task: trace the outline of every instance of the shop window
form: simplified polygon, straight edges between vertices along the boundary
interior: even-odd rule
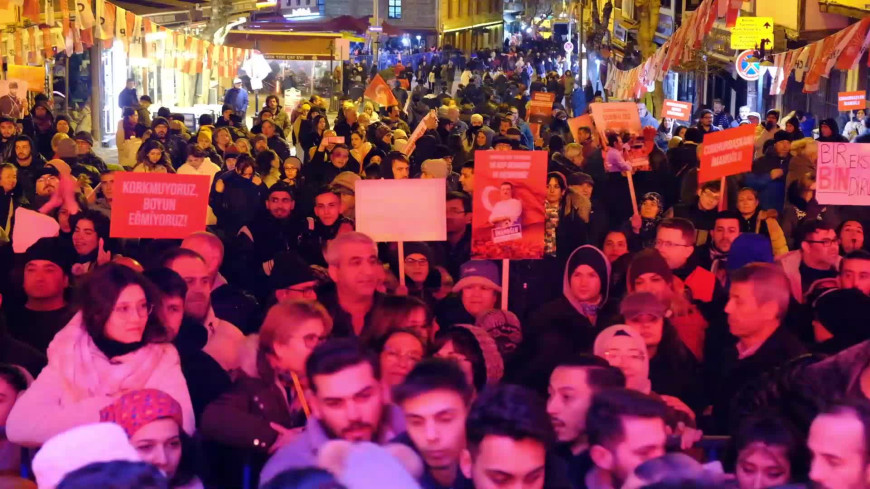
[[[388,7],[388,18],[395,19],[402,19],[402,0],[389,0]]]

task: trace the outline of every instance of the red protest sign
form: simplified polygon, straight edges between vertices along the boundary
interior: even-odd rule
[[[692,112],[692,103],[672,100],[664,100],[661,113],[660,118],[670,118],[682,121],[690,121]]]
[[[472,237],[472,256],[476,259],[538,259],[543,256],[544,242],[547,159],[547,151],[482,151],[475,154],[475,172],[473,200]]]
[[[713,181],[728,176],[751,171],[753,158],[755,138],[755,127],[747,124],[731,129],[708,133],[704,136],[702,148],[698,178],[699,182]]]
[[[843,112],[855,110],[866,109],[867,105],[866,95],[866,91],[855,91],[851,92],[838,92],[838,110]]]
[[[118,238],[163,238],[176,239],[183,238],[194,232],[205,230],[210,186],[209,177],[205,175],[186,175],[159,173],[116,172],[111,218],[110,236]]]
[[[602,134],[606,131],[613,131],[620,132],[627,131],[634,134],[640,134],[642,130],[637,104],[633,102],[612,102],[610,103],[594,103],[590,104],[593,119],[597,128]]]
[[[541,124],[549,124],[552,120],[553,104],[555,100],[555,93],[539,92],[533,92],[529,106],[527,117],[530,122],[535,122]]]

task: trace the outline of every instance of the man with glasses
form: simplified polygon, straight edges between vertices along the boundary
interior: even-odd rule
[[[721,196],[721,182],[717,180],[703,183],[698,189],[697,198],[682,204],[677,204],[668,211],[666,217],[684,218],[692,222],[697,232],[694,244],[698,246],[703,246],[708,242],[709,234],[714,228]]]
[[[318,282],[310,266],[294,251],[284,251],[274,256],[274,265],[269,276],[269,281],[276,301],[281,302],[287,300],[309,300],[314,301],[318,299],[316,290]]]
[[[729,330],[732,336],[729,340],[730,346],[707,348],[710,353],[705,359],[707,369],[705,373],[708,396],[712,400],[713,425],[712,434],[732,434],[736,420],[731,410],[732,402],[743,387],[760,379],[766,373],[805,353],[806,349],[785,327],[781,327],[789,306],[788,280],[780,268],[772,264],[752,263],[732,272],[728,304],[725,308]]]
[[[841,258],[839,254],[839,241],[834,227],[823,221],[814,220],[804,224],[799,230],[797,240],[800,244],[800,249],[792,251],[777,258],[779,264],[785,272],[790,282],[790,289],[793,296],[799,303],[804,303],[804,296],[814,283],[820,280],[833,279],[837,277]]]

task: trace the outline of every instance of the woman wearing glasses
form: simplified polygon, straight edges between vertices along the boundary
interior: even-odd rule
[[[244,461],[249,455],[254,474],[258,473],[270,455],[295,438],[305,424],[311,410],[304,392],[306,383],[305,368],[306,361],[313,350],[332,331],[332,320],[324,308],[315,301],[291,300],[280,302],[269,309],[258,334],[250,335],[241,354],[241,373],[229,391],[207,406],[200,420],[200,430],[205,437],[223,445],[225,450],[242,456],[228,455],[220,468],[220,480],[241,480]]]
[[[181,371],[177,351],[167,342],[165,331],[154,310],[159,301],[157,292],[151,282],[139,273],[121,265],[107,264],[93,271],[81,285],[79,298],[80,310],[55,337],[48,348],[49,364],[16,404],[8,418],[7,433],[9,440],[24,446],[39,446],[53,436],[76,426],[100,421],[100,411],[128,391],[147,388],[162,390],[177,400],[182,407],[184,430],[191,435],[194,430],[194,417],[187,386]]]

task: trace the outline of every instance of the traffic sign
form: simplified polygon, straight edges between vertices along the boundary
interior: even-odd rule
[[[742,16],[736,19],[736,24],[731,30],[731,49],[747,49],[760,48],[765,39],[768,43],[768,48],[772,48],[774,41],[774,23],[772,17],[746,17]]]
[[[573,52],[574,47],[572,42],[568,41],[564,44],[564,50],[569,53],[572,52]]]
[[[758,61],[750,62],[747,59],[754,54],[754,50],[747,50],[740,53],[735,60],[735,67],[739,76],[746,81],[758,81],[761,71]]]

